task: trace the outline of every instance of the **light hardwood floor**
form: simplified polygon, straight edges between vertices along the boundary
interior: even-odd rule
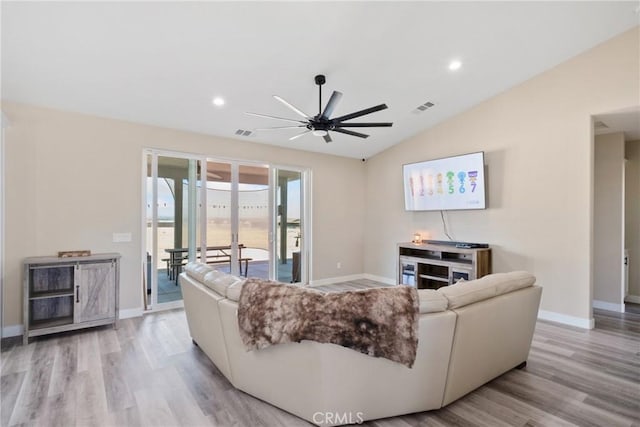
[[[18,340],[5,341],[2,352],[0,422],[2,426],[27,425],[58,426],[188,426],[308,426],[305,421],[234,389],[202,352],[191,343],[183,310],[174,310],[121,321],[118,329],[103,327],[35,339],[27,346],[20,345]],[[596,330],[587,331],[545,322],[538,322],[527,368],[509,372],[443,409],[370,422],[365,425],[384,427],[391,426],[640,426],[640,315],[596,311]]]

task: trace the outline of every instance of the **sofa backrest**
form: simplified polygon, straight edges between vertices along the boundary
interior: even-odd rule
[[[205,264],[197,262],[190,262],[185,265],[184,270],[187,275],[191,277],[200,282],[203,282],[206,274],[215,270],[212,266]]]
[[[419,305],[419,313],[422,314],[428,313],[441,312],[446,310],[448,306],[448,300],[440,293],[435,290],[431,289],[418,289]]]
[[[239,290],[246,279],[220,271],[206,264],[195,262],[189,263],[185,266],[185,273],[189,276],[207,287],[223,297],[229,297],[227,294],[228,289],[233,286],[237,286],[238,291],[237,295],[239,298]]]
[[[525,271],[515,271],[513,272],[491,274],[476,280],[458,282],[457,284],[440,288],[438,292],[448,300],[448,309],[454,309],[518,290],[524,288],[532,286],[535,282],[535,278],[532,274]]]

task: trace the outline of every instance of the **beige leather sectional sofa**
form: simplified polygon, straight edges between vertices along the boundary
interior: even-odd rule
[[[496,377],[526,361],[532,340],[541,294],[541,287],[534,286],[535,278],[527,272],[501,273],[443,288],[439,290],[419,290],[420,308],[417,357],[413,369],[386,359],[371,357],[340,346],[307,341],[272,346],[263,350],[247,351],[240,338],[236,316],[243,279],[218,272],[205,264],[187,264],[180,278],[189,328],[193,340],[236,388],[285,410],[317,425],[337,425],[436,409],[447,405]]]

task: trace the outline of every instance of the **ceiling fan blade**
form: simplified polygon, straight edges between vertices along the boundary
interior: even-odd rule
[[[291,141],[301,137],[313,131],[311,130],[307,130],[290,138],[288,139]]]
[[[249,112],[245,112],[245,114],[246,114],[259,117],[269,118],[274,119],[287,121],[297,123],[306,123],[306,122],[298,120],[285,118],[257,113]]]
[[[302,125],[294,126],[284,126],[265,128],[256,128],[252,130],[256,131],[272,130],[291,129],[296,129],[305,127],[305,125],[301,124]]]
[[[364,134],[348,130],[339,128],[332,129],[333,132],[337,132],[362,138],[367,138],[369,135]]]
[[[352,127],[390,127],[394,124],[390,122],[381,122],[375,123],[371,122],[373,123],[336,123],[334,126],[337,128]]]
[[[305,113],[299,109],[282,98],[276,95],[273,95],[274,98],[282,103],[290,109],[306,119],[310,119],[310,116]]]
[[[335,108],[343,95],[341,92],[335,91],[334,91],[331,96],[325,108],[320,117],[322,119],[329,119]]]
[[[365,115],[382,110],[383,110],[388,108],[386,104],[382,104],[372,107],[357,112],[351,113],[331,120],[336,123],[348,120]]]
[[[326,143],[332,142],[332,140],[329,134],[327,133],[328,134],[323,136],[323,137]]]

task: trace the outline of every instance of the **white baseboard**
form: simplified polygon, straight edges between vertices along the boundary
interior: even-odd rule
[[[625,297],[625,302],[640,304],[640,296],[636,295],[629,295]]]
[[[17,336],[21,336],[23,333],[23,327],[22,323],[17,325],[13,325],[5,326],[2,329],[2,338],[12,337]]]
[[[119,319],[123,319],[135,317],[139,317],[143,315],[143,310],[140,306],[140,308],[128,309],[123,309],[119,310]]]
[[[571,316],[555,312],[547,311],[543,310],[539,310],[538,315],[538,319],[545,320],[577,327],[584,329],[593,329],[595,326],[595,320],[592,318],[589,319]]]
[[[592,303],[593,308],[623,313],[625,311],[624,304],[619,304],[607,302],[605,301],[593,300]]]

